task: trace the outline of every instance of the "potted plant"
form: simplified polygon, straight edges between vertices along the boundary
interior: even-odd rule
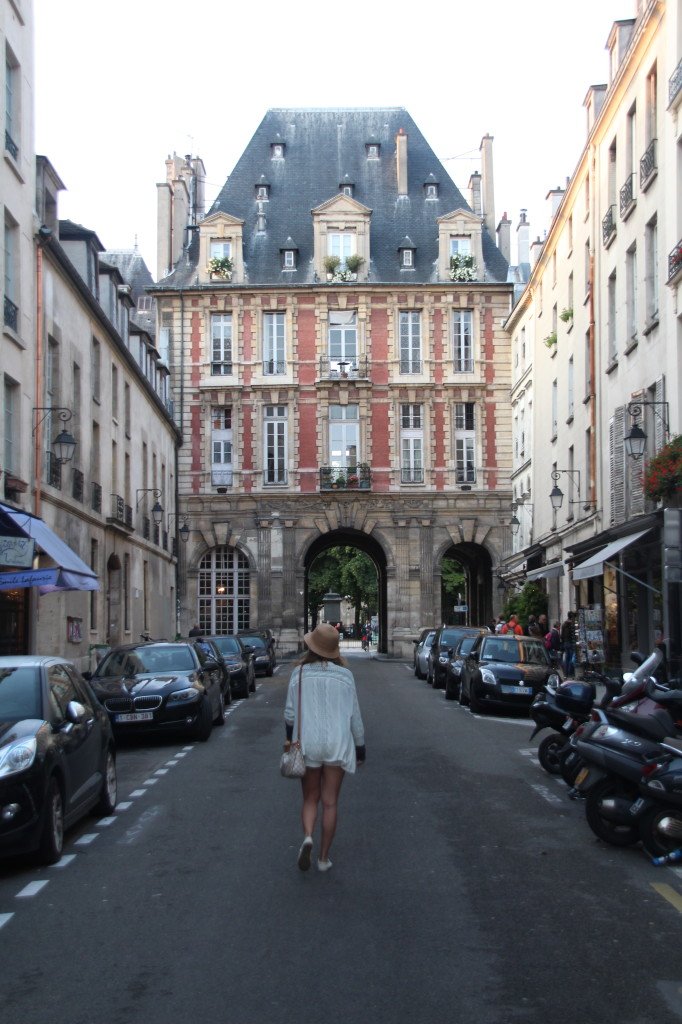
[[[574,318],[573,317],[574,313],[572,308],[564,308],[559,315],[560,319],[565,323],[567,323]]]
[[[352,279],[357,279],[357,275],[359,270],[365,261],[363,257],[358,254],[351,254],[346,258],[345,263],[347,271],[352,275]]]
[[[347,482],[346,477],[344,472],[340,471],[339,472],[336,477],[335,482],[335,486],[340,489],[346,488]]]
[[[653,501],[659,501],[665,504],[679,505],[682,498],[682,435],[678,435],[662,448],[655,457],[650,460],[644,475],[644,489],[646,497]]]
[[[557,332],[553,331],[544,339],[544,343],[546,347],[551,349],[553,346],[557,344]]]
[[[327,273],[327,280],[331,282],[337,272],[341,262],[340,258],[335,255],[326,255],[323,260],[323,264]]]
[[[356,473],[350,472],[347,479],[347,486],[350,488],[357,488],[359,483],[359,478]]]
[[[325,466],[321,468],[320,479],[322,489],[329,489],[332,485],[332,471],[331,467]]]
[[[230,257],[223,256],[221,257],[213,257],[209,262],[207,270],[212,277],[217,277],[224,280],[231,280],[233,266],[233,262]]]
[[[360,489],[370,489],[370,468],[367,462],[358,464],[357,468],[359,481],[358,485]]]
[[[476,264],[473,255],[469,254],[455,254],[450,257],[449,266],[449,272],[450,280],[454,282],[466,282],[475,280],[476,274]]]

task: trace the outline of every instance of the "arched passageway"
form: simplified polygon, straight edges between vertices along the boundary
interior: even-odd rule
[[[492,565],[490,555],[486,548],[474,543],[462,543],[448,546],[441,552],[439,566],[441,577],[441,621],[448,624],[460,623],[469,625],[480,626],[488,625],[493,616],[492,585]],[[458,589],[448,591],[445,585],[446,572],[443,567],[446,562],[455,563],[461,566],[463,581]]]

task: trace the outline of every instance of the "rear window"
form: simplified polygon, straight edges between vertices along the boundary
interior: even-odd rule
[[[0,669],[0,722],[15,722],[25,719],[43,719],[39,672],[36,667],[26,666]]]
[[[215,638],[214,642],[216,646],[222,654],[241,654],[241,647],[238,640],[233,637],[221,637],[219,638]]]
[[[142,673],[183,672],[192,671],[197,667],[189,647],[185,645],[170,645],[166,647],[144,647],[110,652],[98,666],[95,676],[131,676]]]
[[[241,639],[244,644],[249,645],[256,648],[265,648],[265,642],[261,637],[243,636]]]

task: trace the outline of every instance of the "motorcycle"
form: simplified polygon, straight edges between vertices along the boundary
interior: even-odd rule
[[[639,835],[644,849],[655,863],[666,863],[682,859],[682,741],[668,736],[661,745],[664,754],[658,762],[645,768],[640,781],[640,800],[634,811],[638,814]]]
[[[552,730],[539,744],[537,753],[540,764],[549,774],[559,774],[561,753],[580,724],[588,720],[596,695],[596,689],[593,682],[568,681],[556,686],[547,683],[543,690],[537,694],[531,706],[529,714],[536,724],[529,739],[532,741],[538,733],[546,729]],[[613,692],[617,693],[621,687],[619,682],[608,680]]]

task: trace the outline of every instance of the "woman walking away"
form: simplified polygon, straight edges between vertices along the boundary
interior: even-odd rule
[[[355,772],[356,763],[363,764],[365,759],[364,730],[353,676],[339,653],[339,634],[333,625],[322,623],[304,636],[307,650],[290,678],[284,716],[287,737],[290,741],[295,732],[299,737],[307,771],[301,780],[303,797],[302,818],[304,837],[298,856],[298,867],[304,872],[310,867],[318,806],[322,802],[322,832],[317,867],[323,872],[332,868],[329,853],[336,829],[338,797],[345,772]],[[296,721],[300,710],[300,723]]]

